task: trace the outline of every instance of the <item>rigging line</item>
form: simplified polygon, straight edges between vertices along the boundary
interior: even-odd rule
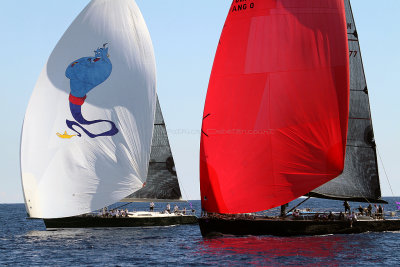
[[[126,206],[130,204],[133,204],[129,202],[127,203],[122,205],[115,208],[116,209],[118,209]]]
[[[378,153],[377,153],[380,159],[384,172],[390,188],[393,198],[394,196],[394,195],[391,184],[390,183],[386,170],[384,166],[382,158],[380,153],[378,149],[378,147],[376,147],[376,149]]]
[[[286,211],[286,215],[297,208],[298,207],[311,198],[309,195],[308,198],[304,200],[294,207],[287,212]]]
[[[185,199],[183,200],[187,203],[190,203],[188,197],[188,196],[183,186],[182,185],[182,189]]]
[[[182,181],[183,180],[179,179],[177,169],[176,172],[176,176],[178,181],[179,187],[179,188],[181,191],[181,198],[182,196],[182,190],[183,192],[183,197],[187,200],[183,200],[187,203],[191,203],[188,200],[188,196],[186,192],[182,183]],[[176,169],[176,166],[175,167]]]
[[[188,199],[189,201],[188,196],[184,188],[183,184],[181,184],[180,179],[178,179],[178,175],[176,175],[178,180],[178,184],[179,184],[181,191],[183,191],[183,195],[184,195],[183,197],[187,200],[183,200],[187,203],[191,203],[188,201]]]
[[[182,184],[181,190],[182,189],[185,200],[184,200],[185,202],[190,204],[190,207],[193,211],[194,209],[192,203],[189,201],[188,196]],[[178,178],[178,182],[179,184],[179,180]]]

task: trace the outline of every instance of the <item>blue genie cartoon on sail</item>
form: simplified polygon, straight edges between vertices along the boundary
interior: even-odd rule
[[[84,118],[82,114],[82,106],[84,103],[88,93],[90,91],[108,79],[112,71],[112,64],[109,58],[107,44],[104,44],[103,47],[94,51],[95,55],[94,57],[84,57],[74,61],[67,67],[65,74],[68,79],[70,79],[70,86],[71,92],[69,98],[70,111],[75,121],[66,120],[67,126],[72,130],[77,133],[77,137],[82,135],[74,126],[78,127],[91,138],[94,138],[102,136],[113,136],[117,134],[118,130],[114,122],[107,120],[97,120],[89,121]],[[90,125],[102,122],[106,122],[111,125],[111,129],[105,132],[97,134],[93,134],[83,127],[82,125]],[[62,138],[68,138],[73,137],[65,132],[64,135],[58,134],[57,135]]]

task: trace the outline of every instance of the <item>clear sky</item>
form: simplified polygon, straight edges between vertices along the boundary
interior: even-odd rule
[[[168,131],[178,173],[185,198],[192,199],[199,199],[199,147],[201,119],[208,81],[219,36],[229,8],[231,0],[204,0],[200,1],[188,0],[137,0],[152,37],[157,62],[158,92]],[[0,162],[1,166],[0,203],[10,203],[23,202],[19,165],[19,145],[21,128],[26,107],[37,79],[49,55],[64,32],[73,20],[90,0],[70,0],[66,1],[42,0],[38,1],[26,0],[17,1],[2,1],[0,12],[0,45],[2,54],[0,66],[0,86],[3,100],[0,106],[2,126],[0,142]],[[399,26],[400,0],[351,0],[358,31],[369,91],[376,141],[395,196],[400,196],[400,103],[399,67],[400,55],[398,46],[400,42],[400,30]],[[384,196],[392,196],[382,166],[380,162],[382,192]]]

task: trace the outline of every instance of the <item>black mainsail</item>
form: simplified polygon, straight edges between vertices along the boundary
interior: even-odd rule
[[[147,178],[144,187],[122,200],[127,202],[136,201],[144,201],[152,199],[157,200],[181,200],[181,193],[178,180],[174,162],[169,142],[166,128],[159,101],[157,97],[155,118],[150,159]]]
[[[308,195],[314,197],[365,202],[384,202],[381,198],[377,160],[376,147],[371,116],[368,92],[360,49],[358,36],[350,3],[350,0],[344,0],[345,4],[348,36],[350,63],[350,104],[348,133],[346,150],[345,165],[343,173],[336,178],[309,193]]]

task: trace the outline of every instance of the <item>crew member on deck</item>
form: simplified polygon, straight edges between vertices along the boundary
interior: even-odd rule
[[[372,206],[370,203],[367,208],[367,214],[368,216],[372,216]]]
[[[154,205],[155,207],[154,202],[151,202],[150,205],[150,210],[151,212],[154,211]]]
[[[378,208],[377,214],[377,218],[382,219],[383,219],[383,209],[381,205],[379,205]]]
[[[357,217],[354,211],[350,214],[350,211],[348,217],[350,224],[351,229],[353,227],[353,223],[357,221]]]
[[[171,213],[170,210],[171,208],[169,202],[166,207],[166,211],[169,213]]]
[[[348,200],[346,200],[343,205],[345,209],[345,213],[347,213],[348,210],[350,215],[351,209],[349,203],[346,201]]]
[[[179,211],[179,209],[177,205],[175,203],[174,208],[174,213],[178,213]]]
[[[358,211],[360,212],[360,215],[363,215],[364,210],[361,205],[358,207]]]

